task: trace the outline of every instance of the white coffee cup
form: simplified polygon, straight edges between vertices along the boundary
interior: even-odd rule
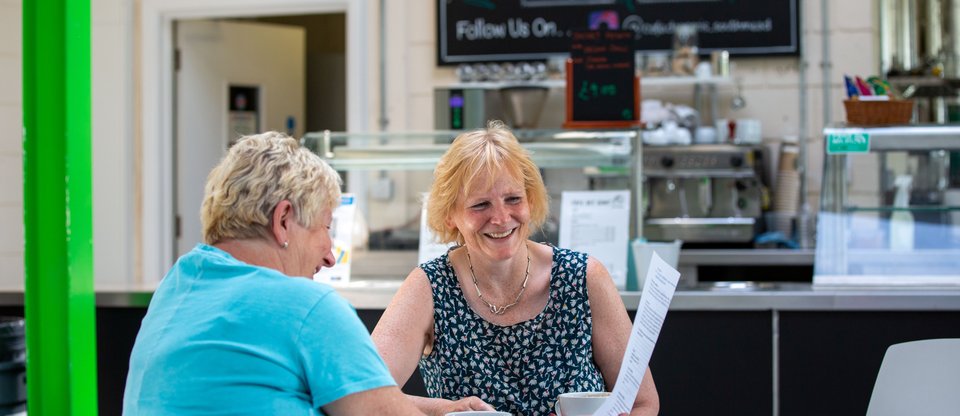
[[[736,133],[735,142],[738,144],[760,144],[762,140],[762,134],[761,123],[759,119],[738,119],[736,122]]]
[[[701,78],[708,78],[712,76],[713,70],[712,66],[710,62],[700,62],[695,68],[694,72],[696,77]]]
[[[729,126],[730,120],[726,119],[720,119],[715,122],[715,126],[717,134],[717,143],[727,143],[730,139],[730,128]]]
[[[445,416],[512,416],[510,413],[497,411],[460,411],[456,412],[446,413]]]
[[[710,126],[699,126],[695,131],[694,143],[701,144],[709,144],[716,143],[718,139],[717,134],[717,128]]]
[[[554,409],[557,416],[592,416],[594,412],[600,408],[610,395],[610,392],[572,392],[559,395]]]

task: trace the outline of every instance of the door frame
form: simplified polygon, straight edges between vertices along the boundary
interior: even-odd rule
[[[139,13],[141,38],[139,60],[141,101],[140,110],[141,176],[139,198],[142,204],[139,219],[140,260],[138,270],[141,282],[149,286],[159,282],[174,260],[176,241],[174,233],[175,199],[174,181],[175,163],[173,151],[174,136],[173,121],[174,110],[173,37],[173,21],[180,19],[191,19],[333,13],[345,13],[347,32],[346,71],[348,75],[346,97],[348,131],[366,131],[364,115],[369,107],[367,51],[372,50],[371,37],[367,32],[368,0],[142,0]]]

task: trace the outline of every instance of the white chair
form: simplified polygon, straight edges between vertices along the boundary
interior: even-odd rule
[[[937,415],[960,415],[960,339],[931,339],[894,344],[887,349],[879,371],[867,411],[867,416],[892,416],[910,415],[914,416]]]

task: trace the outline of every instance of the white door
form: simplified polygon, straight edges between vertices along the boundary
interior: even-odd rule
[[[207,175],[225,153],[229,143],[243,133],[274,130],[300,137],[303,133],[305,93],[305,29],[297,27],[243,22],[192,20],[178,22],[176,26],[176,47],[179,52],[179,69],[176,76],[176,174],[177,256],[184,254],[202,240],[199,214]]]

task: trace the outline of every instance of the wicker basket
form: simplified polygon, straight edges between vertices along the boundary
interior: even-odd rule
[[[848,124],[857,125],[865,125],[872,126],[877,125],[904,124],[909,122],[913,115],[914,101],[908,100],[872,101],[846,100],[844,102],[846,111]]]

